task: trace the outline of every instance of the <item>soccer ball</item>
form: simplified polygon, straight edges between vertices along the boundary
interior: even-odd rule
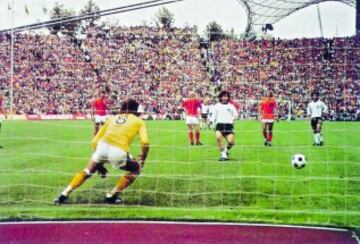
[[[302,154],[296,154],[292,157],[291,164],[297,169],[301,169],[305,167],[307,162],[307,161],[306,157]]]

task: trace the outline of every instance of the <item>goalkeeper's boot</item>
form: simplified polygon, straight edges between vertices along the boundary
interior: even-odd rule
[[[122,201],[119,195],[121,194],[118,193],[116,194],[111,197],[105,197],[105,202],[109,204],[122,204]]]
[[[54,199],[54,204],[59,205],[64,203],[68,198],[69,197],[62,194],[58,196],[58,197]]]

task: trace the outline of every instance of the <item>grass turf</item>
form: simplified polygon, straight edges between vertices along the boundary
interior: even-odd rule
[[[69,197],[69,204],[55,207],[51,202],[69,182],[74,174],[84,168],[91,153],[90,146],[92,124],[88,121],[13,121],[4,122],[0,142],[4,147],[0,152],[0,220],[27,219],[148,219],[236,221],[337,226],[360,227],[360,154],[359,123],[343,122],[326,122],[324,126],[325,147],[312,147],[312,135],[307,121],[283,122],[275,124],[273,147],[264,147],[259,122],[251,121],[241,121],[236,124],[236,144],[230,153],[231,162],[218,162],[219,153],[215,146],[214,133],[210,130],[202,130],[202,138],[203,146],[190,146],[187,137],[187,129],[182,121],[147,121],[151,147],[150,154],[140,178],[123,193],[124,206],[109,206],[102,203],[105,193],[112,188],[122,173],[107,166],[111,173],[105,180],[95,175]],[[302,170],[294,169],[290,164],[290,158],[295,153],[304,153],[308,159],[308,165]],[[138,156],[139,143],[135,141],[131,153]]]

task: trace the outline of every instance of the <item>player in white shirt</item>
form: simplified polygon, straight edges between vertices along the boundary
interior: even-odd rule
[[[208,111],[208,118],[207,123],[209,130],[212,126],[211,118],[214,110],[214,109],[216,102],[216,100],[211,100]]]
[[[328,108],[326,104],[319,100],[319,94],[317,93],[313,93],[312,96],[312,100],[308,105],[307,109],[307,113],[311,120],[311,126],[313,131],[314,137],[314,146],[321,146],[324,144],[323,141],[323,137],[321,132],[322,128],[322,123],[324,114],[326,114],[328,110]]]
[[[209,107],[206,102],[205,102],[201,104],[201,113],[200,128],[203,129],[207,124],[207,120],[209,111]]]
[[[215,126],[216,133],[215,134],[218,147],[221,153],[220,161],[224,161],[228,160],[228,154],[229,150],[233,147],[234,143],[234,131],[233,133],[234,125],[233,127],[234,120],[239,116],[234,105],[230,103],[230,93],[227,91],[222,91],[219,95],[219,103],[214,105],[211,117],[211,122],[213,126]],[[225,138],[227,142],[226,146],[223,145],[223,138]]]

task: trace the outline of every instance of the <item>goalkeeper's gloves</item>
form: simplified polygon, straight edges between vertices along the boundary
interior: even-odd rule
[[[96,168],[96,170],[101,178],[106,178],[106,176],[108,172],[108,170],[102,165],[104,164],[97,164],[95,170]]]
[[[142,154],[141,153],[138,157],[138,161],[141,165],[142,169],[143,168],[145,161],[145,160]]]

